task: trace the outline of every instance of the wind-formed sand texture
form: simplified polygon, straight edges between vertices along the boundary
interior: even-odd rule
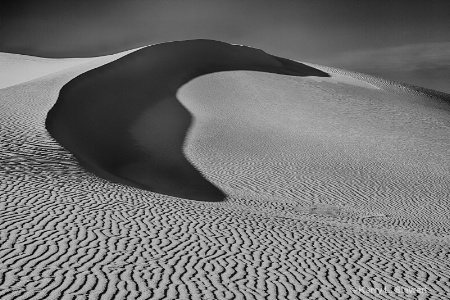
[[[80,151],[69,152],[46,131],[47,114],[54,108],[55,113],[63,92],[77,80],[110,95],[113,103],[119,103],[118,92],[125,101],[134,97],[145,99],[145,95],[132,95],[138,88],[115,89],[128,78],[140,88],[145,86],[134,75],[150,73],[152,67],[176,71],[183,61],[182,53],[168,53],[174,64],[150,55],[170,43],[98,58],[54,60],[0,53],[0,146],[0,234],[0,299],[445,299],[450,297],[449,222],[450,103],[448,96],[356,73],[304,63],[294,64],[310,71],[300,76],[264,69],[255,70],[246,65],[234,66],[220,72],[202,69],[171,86],[171,105],[142,106],[124,123],[135,144],[99,148],[98,159],[108,159],[122,149],[142,147],[142,151],[169,151],[168,156],[177,154],[201,179],[201,188],[206,183],[219,191],[225,201],[195,201],[135,187],[101,174],[95,175]],[[155,143],[145,135],[159,125],[164,127],[173,110],[184,116],[176,132],[175,149],[153,149]],[[57,125],[72,120],[68,126],[92,125],[108,119],[115,106],[95,105],[87,109],[80,97],[79,110],[71,120],[68,112]],[[112,122],[96,138],[103,141],[121,134]],[[104,68],[110,66],[115,78],[123,69],[128,56],[130,67],[120,80],[110,82]],[[87,129],[76,131],[74,143],[88,148],[93,137],[82,138]],[[230,51],[258,50],[217,43]],[[178,42],[192,48],[208,41]],[[126,109],[120,105],[118,117],[128,118]],[[150,79],[148,86],[160,88],[168,82],[154,84]],[[153,108],[165,117],[152,113]],[[77,158],[90,170],[80,165]]]

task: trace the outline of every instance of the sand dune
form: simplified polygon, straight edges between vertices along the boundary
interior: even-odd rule
[[[180,80],[170,88],[181,115],[187,116],[176,129],[177,140],[164,144],[179,147],[175,150],[201,179],[200,186],[210,185],[226,198],[221,202],[201,202],[165,195],[100,178],[87,171],[76,161],[82,154],[69,152],[51,137],[45,128],[47,114],[61,98],[60,91],[80,79],[80,85],[108,86],[108,72],[115,76],[127,66],[120,57],[145,61],[148,57],[137,52],[81,60],[63,59],[55,62],[33,57],[40,66],[32,77],[28,74],[27,57],[0,54],[0,60],[17,71],[14,79],[6,79],[0,93],[0,239],[0,299],[447,299],[450,291],[449,182],[450,142],[449,103],[446,96],[356,73],[313,65],[302,70],[322,70],[330,77],[318,77],[308,72],[287,75],[277,71],[279,61],[272,70],[243,67],[211,73],[207,69]],[[127,123],[138,147],[150,152],[155,142],[138,140],[165,118],[159,118],[143,105]],[[110,96],[132,94],[134,89],[112,90]],[[160,105],[160,113],[177,107],[173,100],[168,108]],[[69,120],[80,121],[65,115],[56,125]],[[94,120],[109,119],[96,113]],[[143,53],[153,53],[150,45]],[[133,76],[132,68],[124,77]]]
[[[190,115],[178,101],[175,96],[177,91],[183,84],[196,77],[213,72],[244,69],[302,76],[328,76],[326,73],[303,64],[269,55],[260,50],[213,41],[203,40],[194,40],[161,44],[141,49],[114,62],[79,76],[63,87],[57,102],[49,113],[46,125],[52,136],[77,157],[87,168],[96,174],[107,179],[165,194],[190,199],[212,201],[222,200],[226,197],[222,192],[203,178],[184,157],[182,151],[185,135],[190,123]]]

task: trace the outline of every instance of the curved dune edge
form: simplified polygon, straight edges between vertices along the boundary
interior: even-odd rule
[[[261,50],[214,41],[204,40],[195,40],[160,44],[138,50],[113,62],[83,74],[72,80],[62,88],[57,102],[47,115],[46,127],[54,138],[77,157],[84,166],[98,176],[114,181],[164,194],[189,199],[209,201],[219,201],[225,198],[223,192],[206,180],[186,159],[183,153],[184,138],[191,121],[190,113],[177,101],[176,94],[178,89],[187,82],[199,76],[214,72],[236,70],[249,70],[297,76],[317,76],[328,77],[327,73],[303,64],[267,54]]]

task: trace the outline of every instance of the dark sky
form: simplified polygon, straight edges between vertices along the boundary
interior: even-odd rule
[[[218,40],[260,48],[270,53],[288,58],[358,71],[434,89],[450,93],[450,1],[444,0],[409,1],[395,0],[306,0],[302,1],[286,0],[114,0],[103,1],[41,0],[28,1],[16,0],[7,1],[0,0],[0,51],[48,57],[80,57],[110,54],[144,45],[175,40],[205,38]]]

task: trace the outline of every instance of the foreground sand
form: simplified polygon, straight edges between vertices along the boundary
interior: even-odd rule
[[[79,60],[57,60],[58,67],[29,78],[19,70],[0,92],[1,196],[0,299],[446,299],[450,288],[449,207],[450,120],[449,102],[442,97],[363,75],[317,66],[330,74],[330,78],[293,76],[249,71],[216,72],[197,78],[178,89],[177,98],[194,118],[184,143],[184,153],[188,161],[210,182],[227,196],[224,202],[198,202],[159,194],[103,180],[85,171],[70,153],[53,140],[45,129],[46,115],[54,104],[63,85],[79,74],[119,58],[126,53],[113,56]],[[25,64],[28,57],[1,53],[1,60],[11,66]],[[51,61],[33,57],[43,67]]]

